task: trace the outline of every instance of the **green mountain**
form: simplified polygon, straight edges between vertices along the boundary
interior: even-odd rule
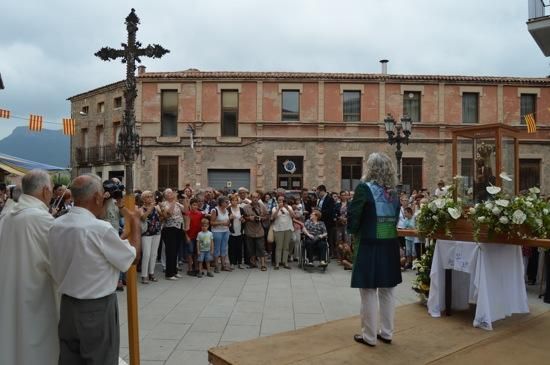
[[[0,140],[0,152],[9,155],[29,160],[52,165],[62,167],[68,167],[70,162],[70,138],[63,134],[61,130],[52,130],[44,129],[40,132],[32,132],[26,127],[18,127],[13,130],[12,134]]]

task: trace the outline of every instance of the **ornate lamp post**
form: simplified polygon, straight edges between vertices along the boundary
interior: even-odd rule
[[[388,114],[384,121],[385,129],[388,136],[388,143],[391,145],[396,144],[396,150],[395,154],[397,162],[397,172],[398,184],[402,184],[401,175],[401,160],[402,158],[401,143],[408,144],[409,140],[409,137],[412,132],[412,125],[411,118],[406,115],[401,118],[401,123],[399,124],[395,121],[391,114]]]

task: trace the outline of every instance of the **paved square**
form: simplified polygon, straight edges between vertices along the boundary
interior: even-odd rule
[[[141,364],[198,364],[207,364],[207,349],[213,347],[296,329],[359,314],[360,298],[357,289],[350,288],[350,272],[333,262],[324,274],[319,272],[307,273],[293,264],[291,270],[285,270],[261,272],[257,269],[237,269],[232,272],[223,272],[212,278],[198,278],[185,275],[177,281],[164,281],[162,273],[157,273],[159,282],[146,285],[138,284]],[[397,304],[402,305],[417,302],[418,298],[411,288],[411,283],[415,275],[413,271],[403,272],[403,283],[396,287]],[[118,294],[121,324],[121,358],[128,361],[126,292]],[[529,306],[549,306],[537,298],[538,287],[528,286]]]

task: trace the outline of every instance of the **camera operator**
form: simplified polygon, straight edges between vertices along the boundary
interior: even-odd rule
[[[119,236],[122,234],[121,219],[122,216],[127,213],[123,200],[123,193],[125,188],[118,178],[113,178],[103,182],[103,187],[105,194],[105,200],[104,204],[105,208],[105,215],[103,220],[108,222],[118,232]],[[116,291],[124,291],[124,273],[121,272]]]

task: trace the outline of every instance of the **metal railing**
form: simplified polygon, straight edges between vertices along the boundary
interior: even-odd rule
[[[541,0],[528,0],[528,18],[530,19],[534,19],[544,17],[548,15],[550,14],[546,11],[546,8],[550,6],[550,2],[549,1]]]
[[[97,146],[85,148],[83,147],[77,147],[75,151],[75,156],[77,164],[82,165],[87,165],[89,164],[94,165],[108,163],[118,163],[122,161],[121,156],[117,153],[115,145],[107,145],[103,146]]]

